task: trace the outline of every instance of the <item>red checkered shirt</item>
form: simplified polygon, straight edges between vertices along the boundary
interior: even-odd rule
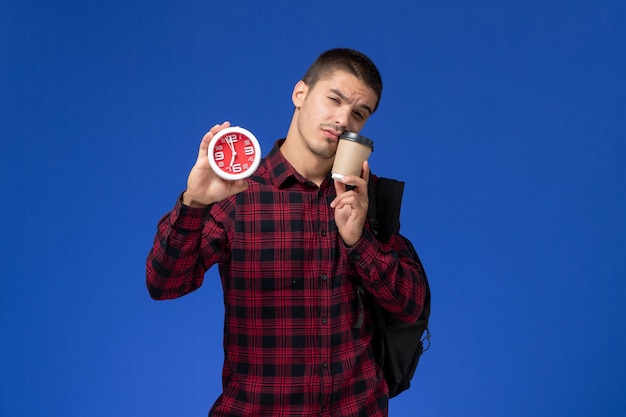
[[[298,174],[279,152],[279,141],[250,180],[248,190],[205,208],[195,208],[183,205],[179,200],[173,210],[161,219],[152,249],[147,259],[147,286],[154,299],[169,299],[182,296],[201,287],[206,270],[218,263],[224,294],[225,312],[223,392],[211,409],[209,416],[387,416],[388,392],[382,371],[376,364],[370,343],[373,331],[372,315],[366,307],[362,326],[356,326],[360,313],[356,284],[362,282],[367,291],[366,306],[375,300],[403,321],[415,321],[421,312],[424,296],[424,288],[418,266],[412,259],[404,239],[397,234],[386,244],[379,243],[366,225],[362,239],[353,247],[347,249],[338,233],[330,203],[337,195],[330,175],[319,187]]]

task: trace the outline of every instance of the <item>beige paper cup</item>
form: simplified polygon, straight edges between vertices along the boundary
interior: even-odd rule
[[[373,150],[373,140],[353,132],[344,132],[339,138],[337,149],[331,173],[332,178],[338,180],[347,175],[361,176],[362,171],[363,162],[367,160]]]

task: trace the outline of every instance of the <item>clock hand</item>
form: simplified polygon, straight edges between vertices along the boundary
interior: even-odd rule
[[[233,138],[227,137],[225,140],[227,143],[232,152],[235,152],[234,147],[234,145],[232,139]]]
[[[227,143],[231,151],[231,157],[230,166],[232,167],[233,164],[237,153],[236,152],[234,146],[233,141],[231,137],[227,136],[225,139],[226,143]]]

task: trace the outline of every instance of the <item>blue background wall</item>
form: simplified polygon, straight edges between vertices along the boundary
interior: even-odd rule
[[[626,242],[624,216],[626,212],[626,2],[609,0],[337,2],[167,1],[1,1],[0,15],[0,416],[204,416],[220,391],[222,300],[217,271],[208,271],[203,288],[177,301],[153,302],[145,291],[144,264],[159,218],[173,206],[194,161],[202,134],[225,119],[254,131],[266,153],[276,139],[285,135],[292,111],[291,89],[317,55],[330,47],[345,46],[362,50],[376,61],[386,81],[381,106],[362,132],[377,141],[370,162],[375,173],[408,181],[402,215],[402,232],[413,240],[429,272],[433,294],[432,347],[423,357],[412,389],[391,402],[391,416],[626,416]]]

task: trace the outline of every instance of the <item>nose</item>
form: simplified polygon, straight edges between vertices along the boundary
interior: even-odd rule
[[[350,115],[351,111],[351,109],[347,106],[342,106],[341,108],[337,109],[334,120],[335,123],[339,126],[339,130],[343,132],[345,130],[346,130]]]

